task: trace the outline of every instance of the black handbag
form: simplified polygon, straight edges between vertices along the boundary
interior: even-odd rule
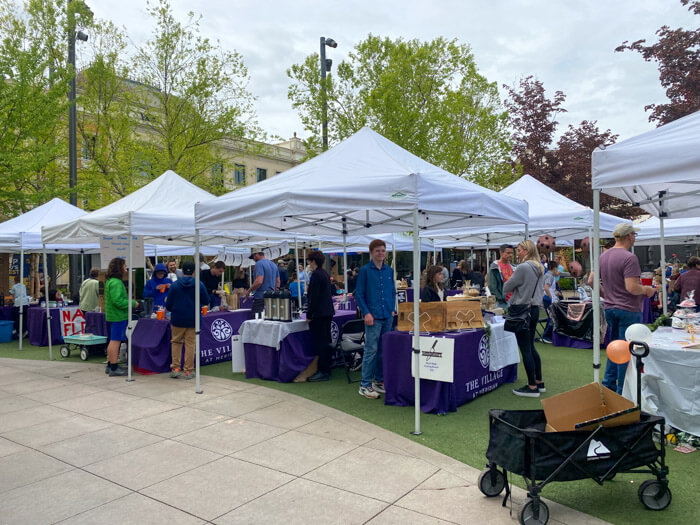
[[[509,306],[505,319],[504,330],[506,331],[514,333],[529,329],[531,319],[530,312],[531,308],[530,304],[518,304]],[[531,269],[536,273],[537,279],[533,291],[531,299],[534,298],[534,294],[537,288],[537,283],[539,280],[539,276],[534,268]]]

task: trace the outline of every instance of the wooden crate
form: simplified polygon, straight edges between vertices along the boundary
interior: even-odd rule
[[[421,332],[440,332],[445,330],[445,303],[441,302],[421,302],[419,305],[419,324]],[[398,322],[397,329],[400,331],[412,331],[414,327],[413,308],[413,302],[399,303]]]
[[[448,330],[453,330],[477,328],[483,328],[483,318],[481,308],[480,301],[459,301],[445,302],[445,328]]]

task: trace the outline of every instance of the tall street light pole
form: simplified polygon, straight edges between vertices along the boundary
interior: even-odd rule
[[[76,39],[83,41],[88,41],[88,35],[76,29],[75,11],[71,7],[72,0],[68,0],[67,6],[68,24],[68,63],[72,70],[72,74],[70,80],[68,97],[69,101],[69,179],[70,196],[69,199],[70,204],[77,206],[77,195],[76,191],[77,183],[77,117],[75,101],[76,101],[76,62],[75,49]],[[69,286],[71,295],[75,296],[78,289],[79,278],[78,275],[78,257],[74,255],[70,256],[69,273]]]
[[[326,72],[330,72],[332,64],[332,59],[327,60],[325,54],[325,47],[337,48],[337,43],[331,38],[322,37],[320,39],[320,55],[321,77],[322,116],[322,148],[325,152],[328,148],[328,128],[327,105],[327,98],[325,81],[326,79]]]

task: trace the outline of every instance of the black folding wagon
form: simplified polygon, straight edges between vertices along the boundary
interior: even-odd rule
[[[481,473],[478,483],[483,495],[496,498],[505,488],[504,507],[509,496],[508,473],[520,475],[526,480],[528,499],[520,511],[519,520],[522,524],[547,524],[549,517],[549,509],[539,496],[544,486],[553,481],[568,481],[590,478],[601,485],[619,473],[650,473],[656,478],[644,481],[638,488],[638,496],[642,504],[649,510],[664,510],[671,502],[672,497],[667,478],[668,470],[665,461],[665,418],[641,412],[639,422],[613,427],[598,425],[595,429],[558,432],[545,432],[546,418],[543,410],[507,410],[493,409],[489,411],[490,437],[486,456],[488,460],[487,469]],[[641,343],[630,343],[630,351],[637,361],[637,406],[641,397],[642,358],[649,354],[648,345]]]

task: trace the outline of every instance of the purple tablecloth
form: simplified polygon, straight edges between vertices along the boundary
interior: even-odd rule
[[[253,296],[246,298],[240,298],[239,301],[239,308],[244,309],[252,309],[253,301]]]
[[[484,367],[479,357],[479,348],[484,336],[483,329],[471,332],[440,334],[455,339],[454,360],[454,383],[448,383],[422,379],[420,387],[421,408],[422,412],[443,414],[456,411],[457,407],[508,382],[513,383],[517,378],[517,364],[510,365],[494,372],[490,371],[488,361]],[[384,379],[386,392],[384,404],[398,406],[414,406],[414,379],[411,374],[412,334],[397,331],[385,334],[382,339]]]
[[[552,334],[552,342],[553,346],[566,347],[584,349],[593,349],[593,343],[591,342],[572,338],[558,333],[554,331]],[[605,336],[603,341],[601,344],[601,348],[605,348],[609,342],[609,330]]]
[[[38,346],[48,346],[48,337],[46,317],[46,308],[38,307],[28,307],[26,319],[29,340],[31,345]],[[63,339],[61,335],[60,308],[50,308],[51,318],[51,322],[52,344],[59,344],[63,343]]]
[[[133,335],[132,348],[132,362],[136,370],[143,373],[161,373],[170,371],[171,359],[171,331],[169,321],[146,318],[139,320]],[[220,312],[212,312],[202,318],[200,330],[200,365],[206,365],[231,359],[231,336],[237,334],[242,323],[252,317],[251,311],[246,309],[232,311]]]
[[[407,288],[406,291],[407,302],[413,302],[414,296],[414,292],[413,288]],[[447,296],[451,296],[458,295],[462,293],[462,289],[456,289],[454,290],[446,290]]]
[[[343,300],[343,295],[335,296],[333,298],[334,305],[337,304],[338,306],[337,310],[342,310],[355,311],[357,307],[355,299],[353,296],[348,296],[345,302]]]
[[[643,310],[642,323],[646,324],[650,324],[654,323],[654,315],[651,306],[651,299],[645,296],[643,303]]]
[[[13,334],[13,338],[18,339],[19,313],[19,307],[9,306],[0,307],[0,320],[9,321],[14,321]],[[24,319],[23,317],[24,330],[26,330],[28,319],[27,317],[28,305],[26,305],[22,308],[24,308]]]
[[[312,339],[309,330],[291,333],[281,341],[279,350],[273,347],[249,343],[244,344],[246,377],[253,378],[253,377],[281,382],[291,382],[309,365],[315,356]],[[331,325],[332,344],[336,343],[340,330],[345,323],[357,317],[355,311],[341,311],[336,312]]]
[[[85,332],[90,333],[96,335],[105,336],[109,336],[107,329],[106,318],[105,313],[99,312],[85,312],[86,323]]]

